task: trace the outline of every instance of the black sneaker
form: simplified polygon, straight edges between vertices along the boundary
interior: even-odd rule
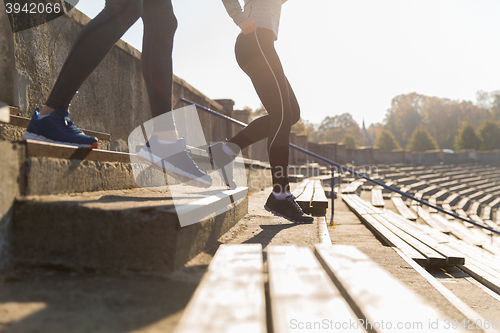
[[[233,174],[234,166],[234,161],[237,156],[240,149],[237,145],[219,142],[207,147],[207,152],[214,167],[218,171],[221,178],[228,187],[233,190],[237,188],[237,184],[235,183]],[[234,155],[230,155],[225,152],[223,148],[223,144],[231,145],[230,149],[237,151]]]
[[[314,218],[304,213],[300,207],[295,201],[295,197],[291,194],[284,199],[280,200],[275,197],[273,193],[271,193],[264,207],[266,210],[271,212],[275,215],[280,216],[295,223],[300,224],[309,224],[313,222]]]
[[[165,144],[158,141],[157,137],[153,136],[141,149],[137,155],[138,158],[147,164],[162,170],[171,176],[187,184],[199,187],[207,188],[211,186],[212,182],[212,178],[200,170],[189,155],[186,146],[184,138],[179,139],[175,142]]]

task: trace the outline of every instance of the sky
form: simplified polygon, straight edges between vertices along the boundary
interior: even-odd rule
[[[488,92],[500,90],[500,43],[498,39],[500,31],[500,0],[289,0],[283,6],[279,37],[275,45],[287,76],[299,101],[302,119],[319,124],[325,117],[338,115],[346,112],[351,113],[360,125],[364,118],[367,128],[371,123],[382,122],[393,98],[398,95],[414,92],[430,96],[476,102],[476,92],[480,90]],[[211,99],[229,98],[234,100],[236,109],[247,107],[258,109],[260,102],[249,79],[237,65],[234,55],[234,42],[240,31],[227,14],[221,0],[171,0],[179,23],[174,42],[174,73]],[[121,39],[141,51],[143,27],[140,19]],[[81,0],[76,7],[90,17],[97,15],[104,6],[104,0]]]

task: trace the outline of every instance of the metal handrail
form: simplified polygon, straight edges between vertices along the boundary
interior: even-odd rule
[[[303,153],[318,159],[326,163],[330,164],[331,168],[332,176],[331,198],[332,202],[332,220],[333,222],[334,186],[334,173],[333,166],[343,171],[346,171],[357,177],[365,179],[400,195],[448,215],[465,222],[490,231],[500,236],[500,232],[488,226],[484,226],[472,220],[464,218],[454,213],[445,210],[437,206],[431,204],[426,201],[417,198],[410,194],[403,192],[396,188],[389,186],[382,182],[371,178],[363,174],[357,172],[351,168],[347,167],[300,147],[290,143],[290,147],[291,147]],[[194,105],[198,108],[202,110],[232,122],[243,127],[248,126],[243,122],[239,121],[226,115],[220,113],[188,100],[181,98],[183,102]]]

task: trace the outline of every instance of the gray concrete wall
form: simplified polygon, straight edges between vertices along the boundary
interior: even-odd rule
[[[0,242],[0,266],[6,262],[7,257],[9,240],[8,237],[12,222],[15,200],[22,192],[22,184],[25,180],[22,176],[22,170],[24,166],[24,161],[23,157],[26,149],[21,145],[12,143],[5,141],[0,141],[0,154],[2,157],[0,160]]]
[[[20,108],[22,116],[31,117],[35,107],[44,104],[64,62],[74,40],[80,29],[91,20],[78,10],[74,9],[67,14],[48,23],[12,35],[4,9],[0,11],[0,48],[3,52],[0,56],[0,99]],[[140,66],[140,52],[120,40],[96,69],[84,83],[73,100],[70,109],[72,118],[79,127],[87,129],[111,134],[113,140],[127,140],[129,133],[135,128],[151,118],[147,93]],[[218,103],[209,99],[180,78],[174,76],[173,98],[174,108],[182,107],[181,96],[217,111],[224,112],[224,108]],[[226,127],[225,121],[214,119],[203,111],[199,111],[202,124],[208,141],[220,140],[221,127]]]
[[[8,104],[13,105],[14,101],[14,77],[15,79],[14,70],[14,41],[12,32],[3,1],[0,4],[0,81],[0,100]]]

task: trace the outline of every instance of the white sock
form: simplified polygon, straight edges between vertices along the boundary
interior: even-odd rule
[[[276,199],[281,200],[283,200],[291,194],[290,192],[279,193],[272,191],[274,192],[272,192]]]
[[[38,118],[38,120],[42,119],[50,115],[51,114],[45,115],[40,115],[39,113]]]
[[[232,156],[236,155],[224,142],[223,147],[223,151],[228,155]]]

